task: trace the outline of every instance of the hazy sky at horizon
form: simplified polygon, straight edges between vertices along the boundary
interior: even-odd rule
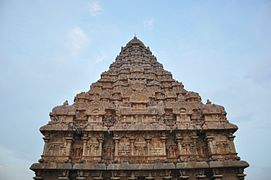
[[[70,0],[28,0],[24,1],[16,0],[0,0],[0,95],[1,99],[0,108],[1,115],[0,137],[0,179],[23,180],[31,179],[33,174],[29,169],[30,165],[39,160],[43,147],[43,141],[38,129],[48,122],[51,109],[67,100],[71,103],[76,94],[89,89],[90,84],[97,80],[102,72],[106,71],[124,45],[136,34],[151,50],[164,67],[173,74],[174,79],[182,82],[187,90],[199,92],[204,102],[209,98],[213,103],[223,105],[228,113],[228,119],[240,128],[236,133],[235,144],[240,157],[249,162],[250,166],[246,171],[248,180],[260,179],[269,180],[271,167],[270,161],[271,137],[270,105],[271,99],[271,0],[242,0],[170,1],[154,0],[146,1],[140,0],[136,1]]]

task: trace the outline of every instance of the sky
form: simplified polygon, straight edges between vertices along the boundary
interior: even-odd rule
[[[0,138],[0,179],[23,180],[31,179],[34,175],[29,169],[30,165],[39,160],[43,149],[43,141],[39,128],[48,122],[51,109],[67,100],[72,103],[75,95],[83,91],[88,91],[91,84],[99,79],[101,73],[107,70],[123,46],[135,35],[144,42],[163,65],[166,70],[172,72],[174,79],[182,82],[187,90],[199,92],[204,102],[209,98],[213,103],[222,105],[226,108],[228,120],[240,127],[236,134],[235,143],[238,154],[242,159],[248,161],[250,165],[246,170],[248,180],[260,179],[265,180],[271,179],[271,152],[271,122],[270,117],[271,103],[271,0],[197,0],[191,1],[177,0],[173,1],[151,0],[145,1],[141,0],[133,1],[118,0],[114,1],[96,0],[0,0],[0,111],[1,115]]]

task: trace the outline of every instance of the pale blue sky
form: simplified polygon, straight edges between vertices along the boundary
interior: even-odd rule
[[[152,51],[167,70],[171,71],[175,79],[182,82],[187,90],[192,90],[201,94],[203,100],[210,99],[213,103],[224,105],[228,113],[228,119],[239,126],[236,136],[235,143],[240,157],[250,163],[250,167],[246,171],[248,180],[262,179],[267,180],[271,179],[271,157],[270,153],[271,145],[271,122],[269,113],[271,109],[271,0],[221,0],[167,1],[151,0],[147,1],[139,0],[135,1],[65,0],[0,0],[0,7],[0,107],[1,118],[0,135],[0,180],[32,179],[33,173],[29,170],[30,164],[39,160],[43,147],[42,135],[38,132],[39,127],[47,123],[49,119],[48,114],[54,106],[61,104],[67,99],[72,102],[75,94],[89,89],[89,85],[97,80],[102,72],[106,70],[124,45],[136,34]]]

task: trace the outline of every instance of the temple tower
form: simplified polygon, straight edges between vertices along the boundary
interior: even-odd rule
[[[110,65],[109,70],[101,74],[101,78],[90,86],[90,91],[77,94],[73,104],[69,105],[67,101],[51,110],[49,123],[39,129],[44,137],[44,150],[38,163],[34,163],[31,168],[35,173],[35,180],[60,180],[129,179],[156,179],[205,180],[209,179],[220,180],[240,180],[245,178],[244,169],[249,166],[247,162],[240,160],[234,147],[234,132],[239,128],[227,120],[225,109],[221,106],[209,102],[203,103],[198,93],[185,90],[183,84],[173,79],[171,73],[166,71],[149,49],[136,36],[122,48],[114,63]]]

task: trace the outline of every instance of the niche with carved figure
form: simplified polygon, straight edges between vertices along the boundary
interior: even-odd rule
[[[50,156],[66,156],[66,151],[67,145],[66,147],[65,139],[59,135],[61,135],[61,133],[56,133],[49,135],[47,134],[45,138],[44,137],[45,143],[44,153],[43,155],[47,157]]]
[[[77,162],[81,160],[83,152],[83,141],[81,140],[81,136],[79,135],[77,135],[74,137],[74,141],[72,145],[71,158],[73,162]]]
[[[146,156],[147,154],[147,144],[145,140],[142,136],[137,136],[134,143],[134,155],[137,156]]]
[[[114,125],[116,121],[116,113],[115,109],[105,109],[105,114],[103,118],[103,125],[107,127],[110,127]]]
[[[164,119],[164,123],[169,126],[174,126],[172,125],[176,124],[176,116],[177,115],[173,114],[173,109],[171,108],[166,108],[165,110]]]
[[[174,137],[173,135],[169,135],[166,141],[166,150],[167,158],[170,159],[175,159],[177,158],[179,153],[178,152],[177,142],[176,142]]]
[[[85,110],[77,110],[75,114],[76,118],[76,120],[86,120],[87,118]]]
[[[186,108],[183,107],[179,109],[179,112],[178,121],[188,121],[189,119],[187,115],[187,111]]]
[[[51,143],[48,145],[48,149],[46,153],[47,156],[61,156],[65,155],[65,148],[64,143],[59,142],[53,143],[55,142]]]
[[[106,133],[104,136],[104,140],[102,146],[102,160],[105,162],[112,162],[114,158],[114,142],[112,134]]]
[[[202,111],[199,109],[193,109],[191,117],[192,122],[193,121],[201,121],[203,118]]]
[[[86,151],[85,155],[88,156],[98,156],[100,155],[99,150],[99,142],[97,138],[96,137],[92,137],[87,141],[86,146]]]
[[[125,137],[122,137],[119,142],[118,151],[118,155],[121,156],[129,156],[130,154],[130,143],[129,138]]]
[[[222,154],[228,154],[232,152],[231,147],[229,143],[228,138],[226,136],[219,134],[221,135],[217,135],[215,136],[215,140],[214,142],[216,154],[224,155]]]
[[[152,139],[151,137],[150,146],[150,155],[153,156],[159,156],[163,155],[163,144],[160,138],[161,137],[153,137]]]
[[[205,133],[197,133],[197,137],[198,136],[196,147],[198,148],[196,148],[198,157],[202,160],[206,160],[208,157],[208,147]]]

